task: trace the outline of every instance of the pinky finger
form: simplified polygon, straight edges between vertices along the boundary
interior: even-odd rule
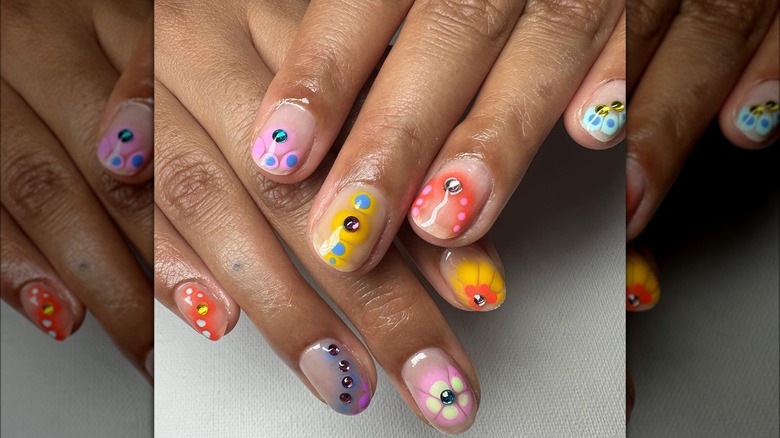
[[[68,289],[42,254],[26,236],[3,206],[0,210],[0,246],[2,253],[2,268],[0,276],[0,287],[3,300],[29,319],[46,334],[59,341],[63,340],[76,331],[83,321],[85,313],[84,306]]]

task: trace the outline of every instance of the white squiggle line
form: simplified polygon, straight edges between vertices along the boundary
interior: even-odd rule
[[[448,197],[449,192],[445,189],[445,196],[444,198],[434,209],[429,220],[420,225],[422,227],[428,227],[433,224],[437,217],[439,210],[444,207],[445,204],[447,203]]]

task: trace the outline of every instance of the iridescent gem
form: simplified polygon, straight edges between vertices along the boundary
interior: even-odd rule
[[[272,138],[274,142],[281,143],[285,142],[287,139],[288,135],[285,130],[280,129],[276,129],[272,134]]]
[[[441,402],[446,405],[451,405],[455,400],[455,396],[453,392],[454,391],[452,391],[448,389],[441,392],[440,397]]]
[[[607,105],[603,105],[603,104],[595,107],[595,111],[598,115],[603,117],[609,114],[611,108]]]
[[[625,107],[624,103],[619,101],[613,101],[611,105],[611,107],[614,111],[619,112],[620,112],[624,111]]]
[[[345,360],[342,360],[338,362],[339,368],[342,372],[347,372],[350,370],[350,366],[349,362]]]
[[[334,344],[332,344],[327,347],[328,352],[331,356],[335,356],[339,354],[340,352],[339,348]]]
[[[207,304],[202,302],[203,303],[200,303],[196,306],[197,312],[200,315],[205,315],[207,314],[209,309]]]
[[[121,129],[118,134],[118,138],[122,143],[126,143],[132,140],[133,138],[133,132],[127,129]]]
[[[354,216],[349,216],[347,217],[346,217],[343,223],[344,229],[351,232],[357,231],[360,225],[359,219]]]
[[[453,177],[454,178],[449,178],[445,181],[444,185],[444,189],[451,194],[455,195],[462,191],[462,183],[458,179]]]
[[[350,403],[352,400],[352,398],[350,394],[346,393],[342,393],[339,397],[340,401],[346,404]]]
[[[770,111],[778,111],[779,108],[780,110],[780,104],[779,106],[778,102],[772,101],[771,100],[766,102],[766,108]]]
[[[629,294],[628,296],[628,300],[631,305],[635,307],[639,306],[641,302],[639,298],[635,295],[633,294]]]
[[[765,109],[766,108],[762,105],[755,105],[750,107],[750,113],[755,116],[760,116],[764,113]]]
[[[481,295],[479,294],[475,294],[473,300],[476,305],[481,307],[484,306],[485,302],[486,302],[485,298]]]
[[[54,307],[52,304],[48,303],[47,303],[42,306],[42,310],[43,314],[49,316],[53,314],[54,312]]]
[[[347,376],[343,378],[341,382],[343,387],[347,388],[351,388],[353,385],[353,379],[349,376]]]

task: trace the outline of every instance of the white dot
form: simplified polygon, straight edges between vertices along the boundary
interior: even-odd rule
[[[48,331],[48,333],[52,338],[56,338],[57,335],[55,331]]]
[[[50,327],[51,327],[52,323],[50,320],[46,319],[45,319],[41,322],[43,326],[47,328]]]
[[[198,293],[197,296],[198,297],[200,298],[204,296],[203,295],[202,293]]]
[[[48,298],[49,296],[49,294],[45,293],[44,293],[41,295],[45,298]]]
[[[188,288],[187,287],[186,292],[188,295],[193,293],[193,289],[192,288]]]
[[[32,294],[35,295],[39,293],[39,290],[37,288],[33,288],[32,290]]]
[[[199,319],[197,321],[196,319],[196,324],[200,327],[202,328],[203,327],[206,325],[206,321]]]
[[[211,337],[211,335],[209,331],[203,331],[202,333],[206,338],[210,339]]]

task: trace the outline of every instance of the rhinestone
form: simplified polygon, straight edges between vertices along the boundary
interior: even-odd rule
[[[454,178],[449,178],[445,181],[444,185],[444,189],[451,194],[455,195],[462,191],[462,183],[458,179],[453,177]]]
[[[607,105],[599,105],[595,107],[595,111],[598,115],[603,117],[609,114],[611,108]]]
[[[771,100],[766,102],[766,106],[769,111],[778,111],[779,108],[780,110],[780,105],[776,102]]]
[[[477,294],[475,294],[473,300],[476,305],[481,307],[484,306],[485,302],[486,302],[485,298],[481,295]]]
[[[341,382],[342,386],[346,388],[351,388],[353,385],[353,379],[349,376],[347,376],[343,378]]]
[[[341,401],[346,404],[350,403],[352,399],[351,395],[347,393],[341,393],[339,397],[340,401]]]
[[[126,143],[132,140],[134,136],[133,135],[132,131],[131,131],[127,129],[122,129],[118,134],[118,138],[122,143]]]
[[[349,216],[344,219],[343,225],[346,231],[354,232],[357,231],[360,226],[360,224],[359,219],[354,216]]]
[[[208,313],[209,309],[207,304],[202,302],[203,303],[200,303],[196,306],[197,312],[200,315],[205,315]]]
[[[288,135],[285,130],[280,129],[276,129],[272,134],[272,138],[275,142],[280,143],[284,143],[287,139]]]
[[[454,391],[452,391],[448,389],[441,392],[440,397],[441,402],[446,405],[451,405],[455,400],[455,396],[453,392]]]
[[[328,352],[331,356],[335,356],[339,354],[340,352],[339,348],[334,344],[332,344],[327,347]]]
[[[342,372],[347,372],[350,370],[350,366],[349,362],[345,360],[342,360],[338,362],[339,368]]]
[[[633,294],[629,294],[628,297],[629,302],[632,306],[636,307],[640,305],[641,302],[637,296]]]
[[[765,109],[766,108],[762,105],[755,105],[750,107],[750,113],[754,115],[755,116],[760,116],[764,113]]]
[[[45,315],[49,316],[53,314],[54,312],[54,307],[52,304],[48,303],[47,303],[42,306],[42,311]]]
[[[619,112],[621,112],[625,110],[625,106],[623,102],[617,101],[613,101],[611,105],[611,107],[614,111]]]

